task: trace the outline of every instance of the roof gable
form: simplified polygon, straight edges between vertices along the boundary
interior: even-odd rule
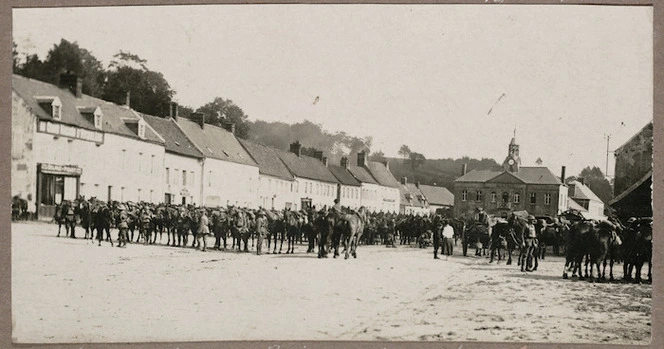
[[[454,205],[454,196],[447,188],[443,187],[434,186],[426,185],[420,185],[419,189],[424,195],[429,203],[433,205],[452,206]]]
[[[240,139],[240,143],[247,151],[258,165],[260,174],[267,175],[290,181],[294,180],[293,176],[285,165],[280,159],[274,149],[264,145]]]
[[[394,188],[398,188],[400,183],[398,182],[388,168],[382,163],[374,161],[368,161],[368,168],[370,173],[377,181],[380,185]]]
[[[573,199],[577,199],[594,201],[603,202],[590,188],[583,184],[575,180],[570,183],[574,188],[573,196],[569,196],[573,198]]]
[[[487,181],[489,183],[497,183],[518,184],[524,184],[525,182],[514,174],[510,172],[506,171],[502,173]]]
[[[332,165],[328,165],[329,170],[331,171],[334,176],[338,179],[340,183],[344,185],[355,186],[359,186],[362,184],[355,179],[351,173],[345,168],[341,166]]]
[[[303,155],[299,156],[291,152],[276,149],[274,150],[292,174],[298,177],[333,183],[339,183],[338,179],[331,172],[321,161],[315,158]]]
[[[251,166],[258,166],[249,154],[232,133],[222,128],[209,124],[205,124],[203,129],[197,122],[182,118],[179,118],[177,123],[188,138],[202,152],[205,157]]]
[[[203,158],[203,155],[187,137],[184,133],[178,126],[172,118],[164,118],[143,114],[142,115],[145,121],[159,134],[164,138],[166,151],[177,154],[198,158]]]
[[[374,184],[378,184],[378,183],[364,167],[349,165],[348,170],[359,182],[363,183]]]

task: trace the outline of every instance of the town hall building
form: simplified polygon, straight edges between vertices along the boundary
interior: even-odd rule
[[[568,189],[547,167],[522,167],[519,155],[519,146],[513,137],[508,147],[508,154],[501,167],[482,170],[475,170],[465,173],[465,166],[462,176],[454,181],[454,217],[471,217],[477,208],[481,207],[489,214],[499,216],[505,213],[517,211],[526,211],[530,214],[554,216],[566,210]]]

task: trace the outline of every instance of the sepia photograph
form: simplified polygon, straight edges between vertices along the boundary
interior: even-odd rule
[[[11,144],[11,339],[14,344],[268,341],[469,342],[650,345],[653,331],[653,135],[661,125],[654,121],[654,6],[423,4],[214,4],[200,5],[12,8]]]

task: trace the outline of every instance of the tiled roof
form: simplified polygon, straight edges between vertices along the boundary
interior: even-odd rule
[[[196,122],[183,118],[178,118],[177,123],[191,141],[202,151],[204,156],[211,158],[252,166],[258,166],[238,140],[232,133],[222,128],[209,124],[205,124],[203,128]]]
[[[573,195],[570,195],[571,198],[576,199],[588,200],[602,202],[602,200],[598,197],[596,195],[590,188],[583,184],[578,181],[574,180],[569,184],[573,185],[574,191]]]
[[[562,185],[562,183],[547,167],[519,167],[519,171],[512,174],[516,177],[528,184],[551,184]],[[473,170],[456,179],[455,182],[486,182],[505,172],[504,170],[496,168],[497,169],[481,170]]]
[[[368,168],[371,174],[377,180],[380,185],[394,188],[398,188],[400,184],[395,178],[388,168],[382,163],[374,161],[368,161]]]
[[[259,173],[291,181],[294,180],[292,175],[276,153],[274,149],[264,145],[240,139],[240,142],[258,165],[259,167]]]
[[[454,196],[447,188],[443,187],[424,185],[420,185],[419,189],[424,195],[429,203],[433,205],[454,206]]]
[[[554,175],[548,168],[544,167],[520,167],[518,172],[514,174],[529,184],[550,184],[563,185],[559,178]]]
[[[86,95],[78,98],[67,89],[51,84],[13,74],[12,79],[12,88],[26,103],[35,115],[41,119],[74,126],[91,130],[96,130],[92,121],[87,119],[81,114],[81,110],[86,111],[99,107],[103,114],[103,122],[101,131],[121,135],[132,138],[139,139],[138,135],[127,126],[125,121],[137,121],[141,118],[138,113],[124,106],[119,105]],[[58,97],[62,103],[61,112],[61,120],[53,120],[52,116],[43,109],[34,97]],[[147,126],[144,140],[162,144],[162,139]]]
[[[177,125],[174,120],[169,117],[165,118],[158,117],[145,114],[141,114],[145,121],[158,133],[165,139],[165,145],[166,151],[186,156],[198,158],[203,158],[203,155],[187,137],[181,129]]]
[[[359,181],[363,183],[375,184],[379,184],[378,183],[364,167],[350,165],[349,164],[348,169],[355,178]]]
[[[407,206],[420,207],[426,207],[426,203],[419,199],[425,195],[418,189],[416,185],[411,183],[404,184],[399,185],[401,200],[401,205]]]
[[[303,155],[299,156],[291,152],[277,149],[275,151],[279,157],[284,163],[291,173],[298,177],[316,180],[333,183],[337,183],[339,182],[329,169],[319,160],[315,158]]]
[[[328,168],[339,181],[343,185],[355,186],[359,186],[362,184],[356,180],[353,176],[348,170],[341,166],[332,165],[328,165]]]

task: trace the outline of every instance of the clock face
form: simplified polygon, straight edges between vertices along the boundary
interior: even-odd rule
[[[514,165],[515,161],[513,159],[509,159],[508,162],[509,165]]]

